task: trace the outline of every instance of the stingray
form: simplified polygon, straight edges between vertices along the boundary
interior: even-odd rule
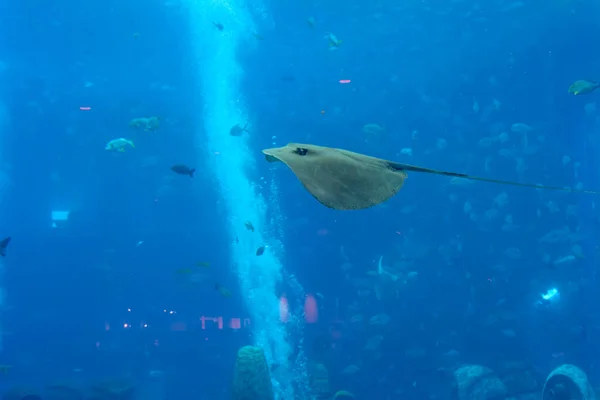
[[[328,207],[339,210],[351,210],[364,209],[380,204],[394,196],[402,187],[409,172],[418,172],[507,185],[529,187],[541,189],[600,194],[598,191],[572,189],[572,188],[523,183],[493,179],[399,163],[340,149],[307,144],[290,143],[283,147],[262,150],[269,162],[283,162],[288,166],[304,186],[319,202]]]

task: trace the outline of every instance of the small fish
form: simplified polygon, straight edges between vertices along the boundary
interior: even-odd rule
[[[327,33],[327,35],[325,37],[327,40],[328,38],[330,50],[335,50],[339,48],[342,43],[342,40],[340,40],[332,33]]]
[[[123,138],[118,138],[112,140],[108,142],[104,150],[111,151],[125,152],[125,148],[128,146],[135,148],[135,147],[134,143],[130,140]]]
[[[6,253],[7,247],[11,240],[11,237],[7,237],[1,241],[0,242],[0,256],[5,257],[6,255]]]
[[[189,274],[193,272],[191,268],[181,268],[176,270],[176,272],[179,274],[186,275],[184,274]]]
[[[148,132],[157,130],[160,126],[160,117],[156,116],[149,116],[145,117],[133,118],[128,125],[133,128],[143,130]]]
[[[256,39],[260,40],[264,40],[264,37],[258,33],[257,32],[253,32],[252,34]]]
[[[232,296],[232,294],[229,290],[222,286],[218,283],[215,284],[215,289],[218,291],[221,296],[228,298]]]
[[[554,266],[571,263],[577,260],[577,259],[578,258],[573,255],[569,255],[556,259],[553,263]]]
[[[246,123],[243,128],[241,125],[237,124],[232,127],[229,132],[231,136],[242,136],[243,133],[248,131],[246,130],[248,124]]]
[[[252,232],[254,232],[254,228],[252,223],[250,221],[246,221],[244,224],[246,228]]]
[[[212,22],[212,23],[219,31],[223,31],[224,27],[221,23],[216,22]]]
[[[188,166],[181,164],[177,164],[179,165],[173,165],[170,169],[174,172],[181,175],[187,175],[191,177],[192,179],[194,176],[195,168],[189,168]]]
[[[260,246],[256,251],[256,256],[260,256],[264,254],[266,247],[266,246],[262,245],[264,246]]]
[[[210,263],[206,262],[202,262],[204,261],[200,262],[197,262],[196,265],[197,267],[208,268],[210,267]]]
[[[311,16],[307,19],[307,23],[310,28],[314,28],[316,24],[315,18]]]
[[[4,373],[5,374],[9,372],[12,368],[12,366],[10,365],[0,365],[0,373]]]
[[[133,32],[133,37],[134,39],[138,39],[140,34],[136,32],[134,34]]]
[[[589,94],[593,92],[600,87],[600,83],[593,81],[583,80],[579,80],[571,84],[567,92],[576,96],[580,95]]]

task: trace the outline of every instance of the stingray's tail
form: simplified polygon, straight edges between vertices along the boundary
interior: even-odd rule
[[[512,181],[507,181],[480,177],[459,173],[432,169],[411,165],[391,162],[389,167],[399,171],[408,171],[425,173],[441,175],[466,179],[471,180],[481,181],[507,185],[536,188],[540,189],[553,190],[582,193],[596,194],[600,194],[600,191],[580,189],[565,187],[551,186],[536,184],[521,183]]]

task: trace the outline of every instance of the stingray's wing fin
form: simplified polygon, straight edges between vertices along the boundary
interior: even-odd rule
[[[471,175],[453,172],[426,168],[412,165],[392,162],[389,163],[390,168],[400,171],[406,171],[417,172],[441,175],[466,179],[471,180],[481,181],[507,185],[536,188],[541,189],[562,191],[571,192],[595,194],[600,194],[600,191],[580,189],[565,187],[552,186],[537,184],[519,183],[519,182],[499,180],[495,179],[472,176]]]

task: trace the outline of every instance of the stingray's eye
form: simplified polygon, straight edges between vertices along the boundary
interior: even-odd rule
[[[302,148],[296,148],[294,151],[294,153],[301,156],[305,156],[308,152],[308,149]]]

